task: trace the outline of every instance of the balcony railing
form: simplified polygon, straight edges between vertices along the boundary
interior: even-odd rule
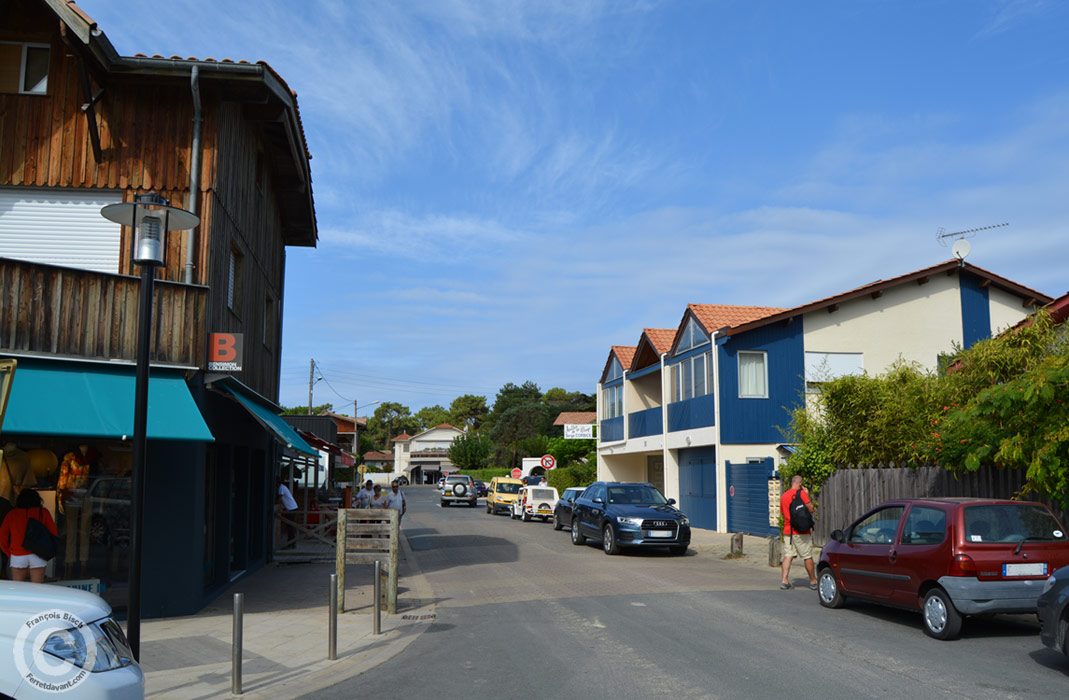
[[[140,278],[0,258],[0,351],[90,359],[135,361]],[[207,287],[156,281],[154,288],[152,362],[201,367],[206,367],[206,317]]]
[[[715,425],[715,394],[707,394],[702,396],[668,404],[668,431],[672,432],[711,426]]]
[[[628,438],[634,438],[662,434],[662,407],[655,407],[635,412],[629,414],[629,427]]]
[[[624,440],[624,430],[623,415],[618,417],[602,420],[600,425],[599,436],[600,442],[610,442]]]

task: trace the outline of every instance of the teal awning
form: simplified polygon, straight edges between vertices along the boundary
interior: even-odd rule
[[[320,454],[296,433],[294,428],[287,424],[276,412],[277,406],[235,381],[226,380],[214,383],[213,387],[234,398],[246,408],[252,416],[258,422],[288,448],[317,458]]]
[[[75,362],[26,360],[19,358],[3,426],[3,433],[107,438],[112,439],[132,439],[134,426],[135,367],[127,365],[110,365]],[[152,368],[150,372],[147,421],[148,439],[214,441],[180,371]]]

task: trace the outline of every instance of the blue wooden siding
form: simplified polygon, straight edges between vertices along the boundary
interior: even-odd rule
[[[728,486],[727,505],[728,532],[739,532],[760,536],[768,536],[776,533],[776,528],[769,524],[768,480],[773,474],[773,459],[769,456],[760,463],[726,463],[726,477]]]
[[[962,335],[964,348],[970,347],[980,340],[989,338],[991,334],[990,309],[988,288],[981,285],[981,280],[973,275],[963,273],[958,276],[961,299]]]
[[[715,395],[711,394],[701,396],[668,404],[668,431],[671,432],[711,426],[715,425]]]
[[[629,438],[642,437],[652,435],[658,435],[662,433],[662,407],[655,407],[629,414]]]
[[[717,526],[716,453],[713,447],[679,450],[679,463],[680,500],[679,507],[689,518],[693,527],[715,530]]]
[[[618,417],[602,420],[600,426],[599,434],[601,442],[608,442],[624,440],[624,430],[623,415]]]
[[[803,320],[799,316],[789,326],[777,323],[755,329],[746,333],[730,337],[718,347],[721,442],[739,444],[772,443],[782,441],[784,435],[778,428],[788,428],[790,421],[790,410],[804,402],[804,365]],[[768,390],[768,399],[739,398],[738,351],[766,351]]]

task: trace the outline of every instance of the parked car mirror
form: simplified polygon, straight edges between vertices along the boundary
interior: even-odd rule
[[[667,504],[670,505],[674,505],[676,504],[676,500],[674,498],[670,498],[667,500]]]
[[[598,497],[592,498],[592,502],[599,504],[603,504],[604,502],[603,498]]]
[[[840,529],[835,529],[830,534],[830,538],[833,540],[841,543],[845,541],[845,537],[843,531]]]

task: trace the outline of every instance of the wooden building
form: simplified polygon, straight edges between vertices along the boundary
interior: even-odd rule
[[[131,263],[133,231],[103,219],[99,209],[152,191],[201,217],[196,229],[166,235],[164,267],[157,268],[153,312],[144,574],[144,616],[182,615],[200,608],[231,583],[269,560],[278,457],[284,449],[316,453],[277,416],[286,246],[316,246],[317,234],[308,152],[295,94],[268,64],[170,56],[120,56],[94,21],[71,0],[8,0],[0,5],[0,355],[19,359],[3,439],[23,450],[51,451],[58,462],[83,444],[96,454],[85,499],[94,504],[91,520],[57,503],[60,523],[69,522],[65,551],[52,574],[59,579],[83,576],[106,581],[112,604],[122,608],[124,554],[121,499],[105,499],[99,481],[116,491],[129,476],[130,434],[122,416],[109,422],[100,396],[121,396],[134,371],[140,269]],[[229,372],[209,372],[210,334],[241,338],[242,352]],[[47,495],[63,468],[42,471],[37,488]],[[110,500],[119,514],[98,513],[96,505]],[[124,398],[107,410],[125,411]]]

